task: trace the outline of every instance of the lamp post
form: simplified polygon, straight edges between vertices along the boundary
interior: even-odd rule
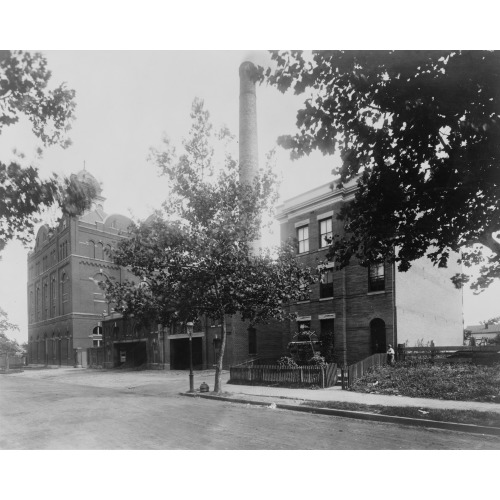
[[[194,390],[193,367],[192,344],[192,337],[194,325],[193,322],[187,322],[186,325],[187,330],[189,337],[189,358],[190,364],[189,381],[189,385],[190,387],[189,392],[191,393],[195,392]]]

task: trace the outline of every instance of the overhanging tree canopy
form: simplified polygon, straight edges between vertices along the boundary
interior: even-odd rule
[[[500,53],[484,51],[320,51],[307,58],[301,51],[271,53],[276,66],[263,71],[263,77],[282,92],[292,88],[297,93],[311,92],[297,116],[297,135],[280,137],[279,143],[290,150],[294,159],[317,149],[328,155],[340,151],[342,165],[338,172],[340,184],[358,176],[358,190],[354,201],[344,207],[340,215],[345,224],[346,234],[334,238],[330,255],[343,267],[355,256],[362,264],[383,258],[397,262],[400,270],[408,270],[412,261],[426,255],[436,266],[446,266],[451,252],[458,252],[464,247],[462,262],[467,266],[481,264],[481,274],[471,287],[479,292],[500,276],[500,244],[495,234],[500,228]],[[461,274],[453,278],[458,287],[470,278]],[[492,251],[491,256],[482,254],[485,246]]]
[[[18,122],[20,117],[24,115],[31,121],[33,133],[40,139],[43,146],[48,146],[56,144],[66,147],[71,143],[67,135],[74,117],[75,101],[75,91],[67,88],[64,83],[52,89],[49,88],[51,73],[47,68],[47,61],[41,54],[17,51],[0,51],[0,135],[4,128]],[[42,210],[55,204],[60,206],[65,215],[78,215],[89,207],[95,192],[75,179],[59,179],[55,174],[45,181],[39,177],[38,169],[32,166],[23,167],[18,161],[5,163],[0,160],[0,252],[11,239],[17,239],[26,245],[32,235],[36,221],[35,216]]]

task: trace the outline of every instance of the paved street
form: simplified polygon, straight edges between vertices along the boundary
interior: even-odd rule
[[[187,390],[187,372],[139,372],[76,370],[71,368],[31,371],[0,376],[0,449],[264,449],[500,449],[500,438],[440,430],[418,428],[310,414],[180,396],[178,392]],[[195,383],[197,387],[204,380],[213,388],[213,373],[196,373]]]

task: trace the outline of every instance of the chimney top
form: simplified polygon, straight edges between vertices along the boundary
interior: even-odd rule
[[[250,61],[245,61],[239,66],[239,71],[240,79],[248,80],[254,83],[258,80],[258,71],[256,66]]]

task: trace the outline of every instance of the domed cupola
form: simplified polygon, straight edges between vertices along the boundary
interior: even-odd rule
[[[90,173],[85,169],[81,170],[76,174],[72,174],[71,177],[76,179],[82,183],[86,184],[93,187],[96,194],[93,201],[92,206],[90,210],[96,210],[103,211],[103,204],[105,199],[102,195],[102,190],[101,183]]]
[[[81,182],[88,185],[93,186],[97,196],[101,197],[102,189],[101,185],[96,179],[96,178],[85,169],[83,169],[76,174],[76,178]]]

